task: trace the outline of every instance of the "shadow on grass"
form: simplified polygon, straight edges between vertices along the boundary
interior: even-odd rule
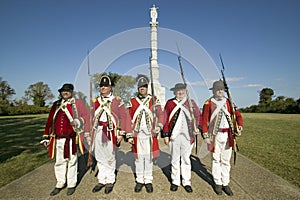
[[[39,143],[42,137],[43,132],[47,119],[47,115],[38,115],[34,116],[20,116],[4,118],[0,118],[0,135],[2,143],[0,147],[0,164],[11,158],[20,154],[27,149],[31,153],[35,153],[42,150],[43,148]]]

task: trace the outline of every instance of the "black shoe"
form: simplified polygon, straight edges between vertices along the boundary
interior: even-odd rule
[[[214,191],[215,191],[217,195],[222,195],[222,185],[215,185],[214,187]]]
[[[54,196],[58,194],[61,190],[63,188],[55,188],[50,194],[50,196]]]
[[[110,194],[108,193],[112,192],[113,188],[113,184],[106,184],[105,190],[105,194]]]
[[[223,186],[223,189],[225,193],[229,196],[233,196],[233,193],[229,186],[227,185],[228,186]]]
[[[186,185],[185,187],[184,185],[184,189],[189,193],[193,192],[192,187],[190,185]]]
[[[134,191],[136,192],[140,192],[142,190],[143,184],[142,183],[138,183],[137,181]]]
[[[71,188],[68,188],[67,190],[67,194],[68,196],[72,195],[75,191],[75,187]]]
[[[147,183],[149,184],[145,184],[146,191],[149,193],[152,193],[153,191],[153,187],[152,183]]]
[[[92,192],[94,192],[92,193],[98,192],[106,185],[99,183],[93,188]]]
[[[177,191],[178,187],[177,185],[173,184],[171,184],[170,189],[172,191]]]

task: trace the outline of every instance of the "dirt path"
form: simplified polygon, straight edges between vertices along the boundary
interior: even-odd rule
[[[59,194],[54,197],[50,197],[50,193],[55,186],[55,180],[53,166],[55,162],[52,161],[27,174],[19,179],[1,188],[0,189],[0,199],[233,199],[241,199],[245,200],[250,199],[300,199],[300,188],[292,185],[278,176],[263,168],[239,154],[237,158],[237,164],[232,166],[231,179],[230,185],[235,195],[230,198],[224,194],[218,197],[214,192],[211,185],[212,181],[210,171],[209,155],[201,159],[192,155],[191,157],[193,169],[192,170],[192,180],[193,193],[187,193],[181,186],[176,193],[169,190],[170,184],[170,173],[169,171],[170,155],[165,145],[161,144],[161,155],[157,161],[157,165],[154,166],[154,179],[153,184],[154,188],[154,192],[149,194],[145,191],[145,187],[140,193],[134,193],[135,180],[133,170],[134,158],[127,143],[123,143],[118,154],[118,168],[117,179],[112,193],[106,195],[103,190],[97,193],[92,193],[92,189],[97,184],[96,171],[92,172],[83,170],[80,175],[82,178],[79,183],[73,196],[66,196],[67,189],[62,190]],[[80,159],[80,170],[85,165],[85,161],[82,156]]]

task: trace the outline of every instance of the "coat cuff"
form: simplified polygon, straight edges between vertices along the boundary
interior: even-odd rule
[[[169,137],[169,133],[167,132],[162,132],[161,135],[162,138]]]
[[[118,130],[117,132],[117,136],[126,136],[126,132],[121,130]]]
[[[49,140],[50,138],[50,136],[48,135],[43,135],[42,138],[42,140]]]
[[[126,133],[126,138],[127,140],[134,137],[132,133]]]

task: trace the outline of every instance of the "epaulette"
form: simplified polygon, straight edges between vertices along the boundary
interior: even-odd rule
[[[92,99],[92,100],[94,104],[97,100],[97,97]]]
[[[115,97],[117,100],[121,100],[121,97],[120,96],[116,96]]]
[[[212,98],[210,98],[206,100],[204,104],[209,104],[209,103],[211,99]]]

